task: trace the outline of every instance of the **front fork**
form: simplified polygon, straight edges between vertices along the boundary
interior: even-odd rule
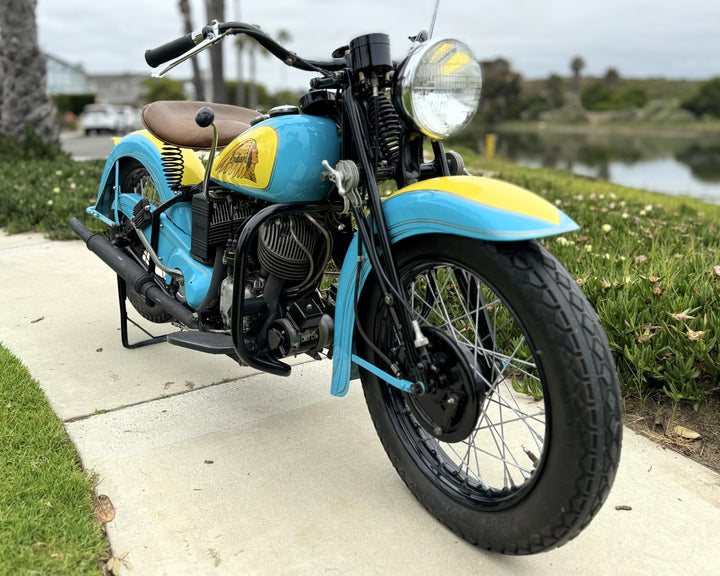
[[[366,147],[368,136],[365,132],[361,120],[360,106],[351,89],[345,92],[345,108],[355,146],[359,156],[360,166],[366,176],[367,188],[367,207],[370,213],[370,219],[365,214],[365,207],[353,178],[346,179],[341,172],[330,169],[331,179],[335,182],[339,192],[351,206],[356,221],[359,240],[358,247],[358,258],[362,258],[363,245],[370,261],[395,331],[409,358],[405,365],[410,367],[410,374],[402,374],[395,364],[390,367],[396,373],[392,376],[378,369],[357,355],[353,355],[353,361],[374,373],[395,387],[418,395],[427,392],[427,371],[432,365],[428,342],[414,315],[399,277],[396,263],[393,257],[391,243],[380,199],[380,195]],[[436,156],[440,158],[440,175],[450,175],[441,143],[433,143]],[[356,291],[355,304],[359,296]]]

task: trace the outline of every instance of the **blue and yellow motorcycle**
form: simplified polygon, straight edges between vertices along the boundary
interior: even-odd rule
[[[509,554],[531,554],[567,543],[585,527],[608,495],[618,466],[622,431],[618,382],[608,344],[594,312],[573,279],[535,239],[577,229],[570,217],[533,193],[501,181],[467,175],[460,155],[444,149],[443,140],[466,126],[479,106],[481,69],[466,44],[418,33],[405,60],[393,63],[387,34],[358,36],[323,62],[301,59],[255,27],[238,22],[216,23],[145,53],[151,67],[174,60],[167,69],[228,36],[245,33],[290,66],[313,73],[309,91],[294,105],[276,107],[263,114],[244,108],[191,101],[151,103],[142,110],[145,129],[119,139],[107,161],[95,205],[88,211],[107,226],[107,234],[92,233],[75,218],[71,227],[117,274],[123,344],[130,348],[159,341],[128,342],[128,300],[139,315],[152,322],[174,324],[180,329],[160,340],[198,351],[231,356],[242,364],[280,376],[289,376],[292,368],[282,359],[303,354],[332,359],[331,393],[343,397],[353,379],[360,378],[372,420],[388,456],[411,492],[438,520],[476,546]]]

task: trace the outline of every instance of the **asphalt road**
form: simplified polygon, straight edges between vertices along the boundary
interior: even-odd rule
[[[62,133],[60,139],[63,150],[70,153],[74,160],[99,159],[106,159],[114,145],[113,140],[114,135],[109,134],[86,136],[78,130],[77,132],[68,132]]]

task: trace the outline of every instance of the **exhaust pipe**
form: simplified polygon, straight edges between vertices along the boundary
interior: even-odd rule
[[[89,250],[93,252],[114,271],[121,278],[138,293],[183,324],[191,328],[198,328],[198,322],[193,312],[189,310],[171,296],[156,283],[154,276],[150,274],[118,248],[111,243],[101,233],[93,233],[76,218],[72,218],[70,222],[71,228],[86,244]]]

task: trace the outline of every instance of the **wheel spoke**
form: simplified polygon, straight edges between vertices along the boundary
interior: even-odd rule
[[[519,390],[542,390],[542,382],[528,342],[509,309],[495,292],[472,272],[453,265],[437,265],[416,275],[410,286],[410,302],[422,324],[430,325],[447,333],[468,350],[472,368],[478,381],[486,388],[480,416],[472,433],[463,441],[456,443],[441,442],[422,430],[422,444],[437,459],[441,466],[455,470],[459,483],[467,489],[474,484],[484,491],[517,489],[532,476],[544,448],[546,419],[544,401],[539,403]]]

